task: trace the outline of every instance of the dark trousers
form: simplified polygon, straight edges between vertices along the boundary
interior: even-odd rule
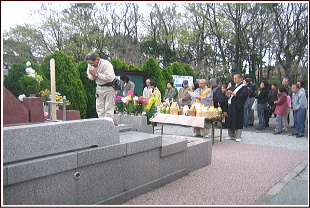
[[[269,124],[270,112],[269,110],[264,109],[264,113],[265,123],[266,125]]]

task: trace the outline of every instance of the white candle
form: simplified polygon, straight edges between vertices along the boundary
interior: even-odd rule
[[[51,89],[51,101],[54,102],[56,101],[56,89],[55,72],[55,61],[56,60],[52,59],[50,61],[50,73]],[[57,120],[56,107],[56,103],[53,103],[50,105],[51,109],[51,120]]]

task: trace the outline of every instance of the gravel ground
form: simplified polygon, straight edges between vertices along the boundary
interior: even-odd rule
[[[242,136],[242,141],[239,143],[257,145],[274,147],[278,147],[287,149],[304,151],[308,151],[308,124],[306,127],[305,136],[300,138],[296,138],[295,136],[291,136],[292,133],[295,133],[295,128],[289,127],[287,132],[283,132],[282,134],[276,135],[273,134],[275,127],[275,118],[270,118],[270,127],[266,128],[265,130],[257,131],[255,129],[257,126],[258,121],[256,119],[253,127],[247,127],[243,129]],[[170,125],[164,124],[164,134],[169,134],[187,136],[193,136],[193,128],[189,127],[174,125]],[[155,133],[159,134],[161,129],[161,124],[158,124],[155,128]],[[223,139],[229,135],[227,129],[223,129],[222,134],[223,132]],[[217,136],[221,133],[218,127],[216,127],[215,132],[215,136]],[[227,140],[224,142],[236,142],[233,140]],[[215,140],[219,140],[219,138],[215,138]]]

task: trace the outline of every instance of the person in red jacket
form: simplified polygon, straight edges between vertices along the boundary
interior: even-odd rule
[[[275,134],[280,134],[282,131],[282,117],[285,113],[286,114],[287,103],[286,88],[284,86],[280,86],[278,90],[278,94],[280,95],[280,98],[276,101],[274,103],[276,107],[275,110],[274,114],[276,114],[276,129],[274,133]]]

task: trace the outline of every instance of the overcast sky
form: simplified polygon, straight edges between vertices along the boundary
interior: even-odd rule
[[[58,3],[59,5],[63,4],[76,3],[84,3],[81,1],[29,1],[1,1],[1,27],[2,31],[5,30],[10,30],[8,29],[13,28],[17,25],[22,25],[26,23],[35,23],[36,20],[30,17],[30,11],[31,9],[35,10],[39,9],[42,3]],[[106,3],[111,2],[115,3],[115,1],[105,1]],[[172,1],[165,1],[168,3],[175,3]],[[129,2],[134,2],[139,3],[139,1],[131,1]],[[123,1],[122,1],[118,1],[116,2],[123,3]],[[151,1],[148,3],[157,2],[155,1]],[[95,2],[101,2],[99,1],[92,1]],[[87,3],[92,3],[88,1],[87,1]]]
[[[11,26],[13,28],[18,24],[22,25],[25,23],[30,22],[34,22],[34,20],[33,19],[29,17],[30,11],[32,9],[39,9],[41,4],[41,2],[29,1],[1,1],[1,26],[2,30],[9,30]]]

